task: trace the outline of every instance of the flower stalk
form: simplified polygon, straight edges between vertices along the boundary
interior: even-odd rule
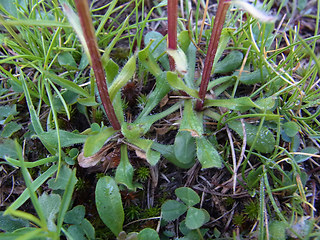
[[[120,124],[116,116],[115,111],[112,104],[110,99],[104,71],[102,64],[97,42],[94,30],[87,0],[75,0],[75,2],[78,13],[83,34],[88,47],[89,53],[91,59],[91,63],[94,73],[96,80],[97,86],[102,103],[105,110],[108,118],[112,126],[116,130],[120,130],[121,128]]]
[[[178,0],[168,0],[167,9],[168,7],[168,49],[175,50],[177,50],[177,27],[178,7]],[[175,70],[175,63],[174,59],[170,56],[169,57],[170,70],[173,71]]]
[[[218,6],[217,13],[215,18],[211,36],[205,61],[199,93],[200,100],[197,101],[196,106],[196,110],[200,112],[203,108],[203,104],[204,100],[206,94],[209,81],[215,56],[217,51],[218,45],[223,27],[223,26],[225,19],[226,14],[231,0],[220,0]]]

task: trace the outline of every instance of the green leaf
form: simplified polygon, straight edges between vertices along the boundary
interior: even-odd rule
[[[286,223],[281,221],[273,221],[269,224],[269,228],[270,240],[285,240],[286,238]]]
[[[14,140],[10,139],[4,139],[0,138],[0,158],[4,158],[9,157],[17,159],[18,157],[17,150],[16,152],[15,144]]]
[[[72,238],[73,239],[82,240],[86,240],[86,238],[84,236],[85,234],[81,226],[79,225],[72,225],[68,227],[67,231]]]
[[[121,132],[125,138],[130,139],[138,138],[141,137],[144,132],[144,128],[143,124],[131,123],[124,122],[121,126]]]
[[[90,94],[82,88],[80,87],[75,83],[71,81],[58,76],[52,72],[44,71],[44,74],[53,82],[73,92],[85,97],[89,98],[90,96]]]
[[[18,17],[18,9],[17,4],[25,8],[27,7],[26,4],[26,2],[22,0],[14,0],[12,1],[0,0],[1,9],[2,8],[10,14],[15,17]],[[5,13],[4,10],[3,13]]]
[[[52,194],[48,195],[45,191],[39,198],[39,202],[42,209],[43,209],[44,215],[47,221],[47,225],[49,230],[52,231],[56,231],[56,227],[55,222],[57,213],[58,213],[61,202],[61,198],[60,195],[56,194]]]
[[[42,165],[44,165],[53,162],[57,162],[58,160],[58,156],[50,156],[52,157],[45,158],[30,162],[25,162],[22,164],[19,160],[15,160],[15,159],[9,157],[5,157],[6,161],[12,165],[13,166],[18,167],[22,167],[23,165],[27,168],[31,168],[36,167]]]
[[[145,69],[146,68],[153,76],[158,77],[161,73],[162,71],[152,54],[151,55],[150,50],[151,42],[146,48],[140,51],[139,51],[138,55],[139,61]]]
[[[153,142],[152,147],[155,150],[162,154],[164,158],[165,158],[172,163],[179,167],[184,169],[188,169],[194,165],[195,163],[195,159],[191,162],[187,164],[185,164],[181,162],[175,157],[174,150],[174,146],[172,145],[166,145],[160,144],[156,142]]]
[[[37,189],[50,177],[56,172],[58,167],[57,165],[54,165],[52,166],[38,177],[38,178],[33,181],[31,185],[32,189]],[[21,195],[10,205],[6,211],[9,210],[15,210],[19,208],[21,206],[29,199],[30,195],[29,189],[25,189]]]
[[[185,100],[183,116],[182,121],[180,127],[180,131],[190,131],[193,137],[194,136],[198,137],[202,136],[203,132],[203,127],[202,118],[198,117],[195,113],[192,107],[192,101],[190,100]]]
[[[229,42],[230,38],[235,30],[236,29],[228,28],[223,28],[221,33],[219,42],[218,47],[214,60],[212,71],[214,71],[214,69],[218,61],[221,57]],[[208,39],[209,38],[211,37],[211,30],[208,29],[206,34]]]
[[[160,240],[158,233],[153,229],[149,228],[147,228],[143,229],[143,230],[139,232],[138,236],[138,240]]]
[[[201,209],[193,208],[195,207],[190,207],[187,212],[186,219],[186,226],[190,229],[197,229],[201,227],[205,222],[206,218],[205,214]]]
[[[76,144],[83,143],[87,140],[88,137],[85,135],[83,135],[66,131],[64,130],[59,130],[60,139],[61,143],[61,147],[68,147]],[[58,147],[58,143],[57,134],[56,130],[49,130],[51,131],[41,133],[38,136],[41,141],[43,141],[56,148]]]
[[[112,84],[109,88],[109,92],[111,101],[113,101],[114,98],[117,93],[119,92],[120,88],[124,86],[132,77],[135,72],[136,66],[136,57],[134,54],[128,61],[123,68]]]
[[[64,218],[64,223],[71,224],[79,224],[84,220],[85,214],[85,207],[83,205],[79,205],[70,210],[66,213],[66,214]]]
[[[96,188],[95,192],[96,202],[96,206],[100,217],[107,227],[113,232],[117,237],[122,230],[124,219],[124,213],[121,200],[121,196],[117,185],[115,181],[110,176],[106,176],[99,179]]]
[[[190,95],[191,96],[195,98],[199,98],[199,95],[197,91],[188,87],[178,76],[177,73],[176,73],[169,71],[167,73],[167,80],[168,82],[173,88],[184,91]]]
[[[176,219],[187,211],[187,206],[184,204],[180,202],[173,200],[167,200],[162,206],[161,208],[163,219],[167,221],[172,221]]]
[[[68,180],[70,177],[72,173],[72,170],[68,167],[65,165],[64,164],[61,168],[60,172],[58,176],[58,178],[54,179],[50,179],[48,182],[48,187],[52,189],[53,190],[65,190],[67,186]]]
[[[271,97],[263,98],[259,99],[256,101],[255,102],[256,105],[260,107],[258,108],[261,110],[268,110],[272,109],[275,105],[275,99],[272,95]]]
[[[200,198],[196,192],[190,188],[186,187],[179,187],[181,188],[177,188],[175,191],[176,196],[181,200],[189,207],[193,206],[199,203],[200,202]]]
[[[163,98],[168,94],[171,89],[169,85],[166,80],[166,74],[167,73],[163,72],[157,76],[156,77],[156,86],[154,90],[149,94],[146,105],[145,104],[144,108],[137,118],[136,121],[136,122],[142,118],[146,116],[152,111],[154,107],[156,107]]]
[[[88,239],[90,240],[94,240],[95,238],[95,229],[92,225],[87,219],[83,219],[83,220],[80,225],[80,226],[85,233]]]
[[[294,160],[298,163],[304,162],[305,161],[311,158],[313,156],[307,155],[310,154],[317,154],[319,151],[319,149],[314,147],[307,147],[303,149],[299,152],[304,153],[306,153],[306,155],[302,154],[297,154],[294,156]]]
[[[8,118],[10,115],[14,116],[18,114],[17,110],[16,109],[16,104],[12,104],[14,105],[4,105],[0,106],[0,120]]]
[[[298,124],[296,122],[290,121],[291,122],[287,122],[283,124],[283,126],[284,132],[288,135],[286,136],[293,137],[299,132],[300,128]]]
[[[95,96],[91,96],[87,98],[81,98],[77,99],[77,103],[78,103],[85,106],[97,106],[100,104],[96,102],[96,100]]]
[[[119,70],[119,66],[111,59],[109,58],[108,57],[106,61],[103,57],[102,59],[103,63],[103,64],[106,74],[106,78],[108,85],[108,86],[112,84],[113,81],[118,74]],[[105,62],[103,61],[105,60]]]
[[[252,108],[256,108],[260,109],[260,106],[256,104],[248,97],[240,97],[242,98],[226,99],[211,99],[205,100],[204,105],[206,107],[210,107],[214,106],[221,107],[225,107],[232,110],[241,111],[243,112],[248,110]]]
[[[211,167],[221,168],[222,166],[222,159],[220,155],[215,148],[208,140],[203,137],[198,137],[200,138],[196,138],[197,150],[197,155],[198,159],[202,166],[202,168],[213,168]]]
[[[218,73],[220,74],[222,73],[226,73],[234,71],[240,67],[242,63],[243,59],[243,53],[239,51],[231,51],[224,59],[216,64],[214,69],[214,73]]]
[[[167,48],[166,39],[163,35],[158,32],[154,31],[149,31],[144,37],[144,42],[146,46],[150,44],[151,42],[150,51],[151,53],[154,58],[157,59],[160,57],[159,61],[164,69],[167,70],[170,68],[169,65],[169,61],[167,56],[165,55],[161,56],[162,54],[166,52]]]
[[[66,186],[62,199],[61,203],[57,220],[57,232],[60,232],[62,227],[63,221],[64,218],[66,213],[69,208],[75,186],[77,182],[76,173],[76,169],[73,169],[69,177],[66,182]],[[61,173],[60,173],[58,178],[63,174]]]
[[[30,94],[30,92],[25,79],[22,71],[20,71],[21,80],[27,104],[30,115],[31,122],[35,132],[39,135],[43,133],[44,132],[38,115],[34,108]],[[55,155],[57,151],[44,141],[42,142],[48,151],[53,155]]]
[[[58,56],[58,61],[60,65],[67,68],[68,69],[76,69],[77,67],[77,65],[72,55],[70,54],[72,53],[67,52],[63,51],[65,52],[61,52]]]
[[[154,141],[147,139],[137,138],[139,139],[128,139],[128,141],[138,147],[145,152],[146,156],[146,160],[149,161],[147,162],[153,166],[157,164],[160,159],[160,153],[157,152],[152,150],[151,147]]]
[[[0,214],[0,229],[3,231],[8,232],[12,232],[16,230],[22,228],[30,226],[28,221],[23,219],[15,218],[9,215],[3,215],[4,212],[1,211]],[[1,238],[1,233],[0,236]]]
[[[178,40],[179,45],[184,52],[187,52],[188,48],[190,45],[191,39],[190,41],[189,32],[188,30],[184,30],[179,33],[177,38]]]
[[[26,227],[24,228],[18,229],[15,231],[11,233],[0,233],[1,240],[21,240],[19,239],[28,240],[46,240],[45,235],[43,232],[44,231],[40,228],[30,227]]]
[[[142,118],[136,120],[134,123],[135,124],[139,123],[138,127],[142,129],[140,130],[144,130],[139,134],[143,135],[148,132],[152,125],[157,121],[166,117],[176,111],[180,108],[181,104],[182,103],[178,102],[173,105],[165,110],[161,111],[161,112],[151,115],[142,117]]]
[[[254,149],[262,153],[271,153],[274,149],[275,143],[275,139],[272,133],[268,128],[264,127],[262,127],[260,132],[258,133],[259,127],[248,123],[243,123],[245,124],[245,128],[247,139],[247,144],[250,146],[254,145],[253,144],[257,134],[259,135],[258,136],[254,146]],[[231,121],[227,124],[232,130],[236,131],[238,135],[242,138],[243,138],[243,132],[242,125],[240,121]]]
[[[184,80],[187,86],[192,89],[195,89],[195,77],[196,59],[197,48],[195,47],[193,43],[190,43],[190,44],[187,50],[186,51],[188,62],[188,71],[186,75],[184,76]],[[188,39],[190,42],[189,36]]]
[[[125,185],[129,190],[136,191],[136,187],[134,185],[132,181],[133,179],[133,175],[134,171],[132,166],[129,161],[128,156],[128,154],[127,145],[122,144],[124,145],[121,145],[121,159],[119,164],[117,168],[115,178],[116,182],[120,183]]]
[[[179,131],[175,138],[174,147],[174,152],[176,159],[184,164],[190,164],[188,163],[194,162],[195,157],[196,147],[195,141],[190,132],[186,131]]]
[[[84,218],[82,218],[80,223],[75,225],[71,225],[67,230],[68,234],[75,240],[94,240],[95,238],[95,230],[91,223],[86,219]]]
[[[97,134],[89,136],[85,142],[83,151],[84,153],[84,157],[88,157],[93,155],[99,151],[105,143],[109,137],[111,137],[115,132],[115,130],[113,128],[109,127],[110,128],[104,128]]]
[[[249,72],[243,71],[240,77],[240,82],[247,85],[259,83],[264,83],[266,80],[268,76],[268,72],[266,68],[264,67],[263,66],[262,70],[258,69],[252,72]]]

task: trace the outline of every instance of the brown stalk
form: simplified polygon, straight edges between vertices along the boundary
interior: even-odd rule
[[[178,0],[168,0],[167,6],[168,8],[168,49],[171,49],[176,50],[177,48],[177,27],[178,7]],[[175,70],[175,64],[174,60],[170,55],[169,58],[170,70],[173,71]]]
[[[216,16],[215,18],[210,41],[203,71],[201,83],[199,93],[200,100],[197,101],[196,105],[196,109],[197,111],[201,111],[203,107],[203,102],[206,94],[209,81],[213,64],[221,34],[221,33],[225,19],[226,14],[229,6],[230,0],[220,0],[219,3]]]
[[[91,59],[91,63],[94,73],[96,80],[97,86],[102,103],[105,110],[108,118],[112,126],[116,130],[120,130],[121,128],[120,124],[117,118],[112,104],[109,96],[108,89],[106,81],[105,74],[102,64],[97,42],[94,30],[87,0],[75,0],[76,7],[78,12],[82,30],[86,41]]]

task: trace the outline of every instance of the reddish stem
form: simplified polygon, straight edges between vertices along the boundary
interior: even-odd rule
[[[211,36],[208,49],[204,67],[202,77],[199,93],[200,100],[197,101],[196,108],[197,111],[201,111],[203,107],[203,102],[206,94],[209,81],[213,64],[222,30],[225,19],[226,14],[229,7],[229,4],[230,0],[220,0],[218,6],[217,13],[215,18]]]
[[[112,104],[109,96],[108,89],[106,81],[105,74],[102,64],[97,42],[94,30],[87,0],[75,0],[76,7],[78,11],[80,21],[82,29],[88,48],[91,59],[91,63],[94,73],[96,80],[97,86],[102,103],[105,110],[108,118],[112,126],[116,130],[120,130],[121,128],[120,124],[117,118]]]
[[[178,7],[178,0],[168,0],[167,6],[168,8],[168,49],[171,49],[176,50],[177,48],[177,27]],[[170,56],[169,55],[170,70],[173,71],[175,70],[175,64],[174,59]]]

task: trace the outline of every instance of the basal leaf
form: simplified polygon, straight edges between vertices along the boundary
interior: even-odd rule
[[[116,78],[112,83],[112,84],[109,88],[109,92],[111,101],[113,101],[114,98],[117,93],[119,92],[120,88],[124,86],[132,77],[135,72],[136,66],[136,57],[134,54],[128,61],[123,68],[119,74]]]
[[[252,108],[260,108],[260,106],[259,106],[252,101],[249,97],[240,97],[242,98],[226,99],[211,99],[205,100],[204,105],[206,107],[216,106],[219,107],[225,107],[232,110],[241,111],[246,111]]]
[[[199,96],[198,92],[194,89],[189,88],[178,76],[176,73],[168,71],[167,74],[167,78],[168,82],[173,88],[184,91],[190,95],[191,96],[195,98],[199,98]]]
[[[115,131],[113,128],[109,127],[110,128],[105,128],[102,130],[97,134],[89,136],[86,141],[84,145],[84,157],[88,157],[93,155],[99,151],[105,143],[108,138],[112,136],[115,132]]]
[[[161,74],[162,70],[161,69],[157,63],[155,59],[150,52],[150,50],[151,42],[145,49],[141,50],[138,54],[139,61],[142,65],[144,67],[153,75],[156,77],[157,77]]]
[[[121,132],[125,138],[132,139],[132,138],[135,139],[140,137],[144,132],[144,126],[143,124],[135,123],[130,123],[124,122],[121,126]]]
[[[263,98],[257,100],[256,99],[255,104],[260,107],[258,108],[261,110],[268,110],[272,109],[275,105],[275,99],[272,95],[271,97]]]
[[[83,135],[66,131],[64,130],[59,130],[60,139],[61,143],[61,147],[66,147],[71,146],[75,144],[83,143],[86,141],[87,137],[86,135]],[[37,136],[41,139],[40,140],[45,142],[56,148],[58,147],[58,142],[56,130],[52,130],[50,131],[42,133]]]
[[[184,108],[183,117],[180,127],[180,131],[190,131],[192,136],[197,137],[198,137],[202,136],[203,132],[203,125],[202,121],[195,113],[192,107],[192,101],[190,100],[185,100]]]
[[[17,159],[18,157],[18,155],[15,146],[14,140],[10,139],[5,139],[1,138],[0,141],[0,158],[10,157],[13,158]]]
[[[245,127],[247,139],[247,145],[252,146],[256,137],[257,133],[259,135],[258,136],[254,146],[254,149],[262,153],[271,153],[274,149],[275,143],[275,139],[272,133],[268,128],[264,127],[262,127],[260,132],[258,133],[259,126],[257,126],[247,123],[245,123]],[[227,124],[232,130],[236,131],[238,135],[242,138],[244,137],[243,132],[242,125],[240,121],[231,121]]]
[[[222,159],[220,155],[215,148],[208,140],[203,137],[198,137],[200,138],[196,138],[197,150],[197,155],[198,159],[202,166],[202,168],[213,168],[211,167],[221,168],[222,166]]]
[[[195,140],[191,135],[191,133],[187,131],[179,131],[175,138],[174,147],[174,152],[176,159],[180,162],[185,163],[183,164],[188,164],[194,161],[195,157],[195,153],[196,149]]]
[[[85,98],[81,98],[77,99],[77,103],[78,103],[85,106],[96,106],[100,104],[96,102],[95,96],[90,96],[92,97]]]
[[[96,201],[96,205],[99,215],[101,219],[109,229],[113,232],[117,237],[122,230],[124,219],[124,213],[122,205],[121,196],[117,185],[115,181],[110,176],[106,176],[99,179],[96,188],[95,193]]]
[[[242,63],[243,57],[243,53],[239,51],[232,51],[221,61],[216,64],[214,69],[214,73],[226,73],[234,71],[240,67]]]
[[[145,104],[144,108],[137,118],[136,121],[136,122],[142,118],[148,115],[160,102],[169,92],[171,89],[169,84],[167,83],[166,78],[166,74],[167,73],[163,72],[156,76],[156,86],[154,90],[149,94],[146,105]]]
[[[160,57],[160,59],[159,60],[164,69],[167,70],[169,69],[169,61],[167,56],[165,55],[161,57],[160,56],[165,52],[167,47],[165,38],[166,39],[163,35],[158,32],[154,31],[149,31],[144,37],[144,41],[145,45],[149,45],[150,41],[151,42],[150,49],[150,51],[153,57],[156,59]]]
[[[262,83],[266,81],[268,74],[267,68],[263,67],[262,70],[258,69],[252,72],[249,72],[243,71],[240,77],[240,82],[247,85],[259,83]]]
[[[187,164],[185,164],[181,162],[175,157],[174,150],[174,145],[166,145],[160,144],[156,142],[153,142],[152,147],[152,148],[160,153],[165,158],[170,162],[181,168],[186,169],[190,168],[191,167],[195,164],[195,159],[191,162]]]
[[[67,211],[69,208],[72,198],[76,183],[77,183],[76,170],[77,169],[73,169],[69,177],[66,181],[66,185],[62,198],[61,203],[58,214],[57,221],[57,232],[60,232],[63,224],[63,220]],[[60,173],[58,177],[59,178],[62,173]]]
[[[133,179],[133,175],[134,171],[132,166],[129,161],[128,157],[127,146],[125,145],[121,145],[121,158],[120,163],[117,168],[115,178],[116,182],[123,184],[130,190],[135,191],[136,189],[132,181]]]
[[[130,143],[131,143],[140,148],[145,153],[145,157],[149,164],[150,164],[153,166],[158,163],[158,162],[160,159],[160,153],[155,151],[151,149],[152,144],[153,146],[153,141],[148,139],[145,139],[139,138],[137,139],[128,139]]]

